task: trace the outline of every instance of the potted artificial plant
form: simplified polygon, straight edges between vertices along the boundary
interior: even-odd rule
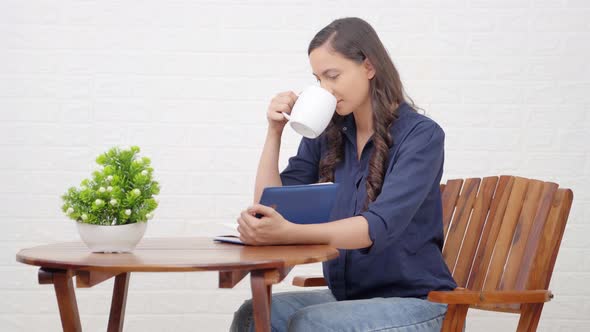
[[[71,219],[75,220],[82,241],[94,252],[128,252],[132,251],[144,235],[148,220],[153,218],[153,211],[158,207],[158,201],[152,196],[159,194],[159,183],[153,180],[153,170],[150,166],[150,159],[146,157],[139,158],[140,147],[135,146],[124,148],[115,147],[97,157],[96,162],[100,165],[99,170],[93,171],[91,179],[84,179],[79,188],[71,187],[62,197],[64,203],[62,207],[63,212]]]

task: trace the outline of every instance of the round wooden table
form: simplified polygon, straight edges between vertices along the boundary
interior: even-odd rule
[[[232,288],[250,272],[255,325],[257,331],[270,331],[270,306],[272,285],[281,282],[295,265],[320,262],[336,258],[339,250],[326,245],[254,246],[247,246],[215,242],[210,238],[183,237],[185,238],[145,238],[132,253],[107,254],[101,253],[93,253],[81,242],[58,243],[23,249],[16,256],[17,261],[39,267],[39,284],[54,284],[63,328],[64,331],[82,331],[72,278],[76,275],[76,287],[86,289],[115,276],[115,281],[109,318],[108,331],[122,331],[130,272],[175,272],[198,271],[219,271],[219,288]]]

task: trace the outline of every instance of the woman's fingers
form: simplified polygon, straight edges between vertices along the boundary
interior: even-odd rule
[[[297,101],[298,97],[299,96],[292,91],[289,91],[289,94],[288,94],[290,98],[291,99],[293,104],[290,106],[293,106],[296,101]]]
[[[254,232],[256,232],[260,227],[261,226],[260,219],[256,218],[255,216],[251,214],[251,211],[247,210],[243,211],[242,210],[240,217],[247,226],[248,228]]]
[[[238,218],[238,232],[249,239],[253,238],[255,236],[254,232],[246,222],[241,218],[242,217]]]
[[[276,98],[277,103],[280,103],[288,105],[289,109],[292,109],[297,99],[297,96],[291,91],[290,91],[285,95],[283,95],[277,96],[277,100]]]
[[[292,108],[294,104],[297,99],[297,95],[292,91],[286,91],[278,94],[273,97],[268,107],[267,112],[267,118],[269,122],[269,127],[275,131],[282,132],[283,129],[288,120],[284,117],[283,113],[290,114]]]
[[[282,218],[280,214],[270,207],[259,204],[256,204],[241,212],[238,221],[238,230],[240,234],[240,238],[244,243],[251,244],[267,244],[271,241],[277,240],[276,235],[272,235],[282,226]],[[260,219],[255,217],[256,214],[260,214],[264,217]]]
[[[298,97],[292,91],[288,91],[277,95],[272,99],[269,109],[275,112],[283,112],[290,113]]]
[[[266,217],[271,217],[275,215],[277,213],[276,210],[270,207],[260,204],[255,204],[250,207],[246,210],[250,213],[256,215],[256,214],[260,214]]]
[[[268,115],[271,119],[272,120],[277,121],[281,121],[281,122],[285,120],[283,114],[281,113],[285,113],[290,114],[291,110],[290,106],[287,104],[278,104],[274,106],[272,110],[270,110]]]

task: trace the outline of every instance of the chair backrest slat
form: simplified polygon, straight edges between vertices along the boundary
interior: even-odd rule
[[[530,229],[527,231],[528,235],[526,242],[522,249],[521,257],[517,265],[513,267],[515,276],[514,280],[507,278],[503,285],[504,289],[515,289],[519,290],[526,289],[526,285],[534,258],[541,240],[542,233],[545,227],[549,214],[558,186],[557,184],[548,182],[541,182],[542,190],[538,199],[537,207],[531,223]]]
[[[467,227],[481,180],[479,179],[467,179],[464,184],[458,198],[452,220],[447,232],[447,238],[445,246],[443,250],[443,256],[448,267],[451,272],[454,272],[455,266]]]
[[[517,222],[512,239],[509,252],[499,286],[493,289],[509,290],[513,290],[516,282],[517,273],[521,270],[521,265],[530,231],[533,225],[533,222],[539,206],[543,187],[543,182],[534,180],[529,180],[526,195]]]
[[[540,237],[536,255],[534,255],[533,262],[526,283],[526,289],[548,289],[555,262],[571,207],[573,199],[573,192],[569,189],[558,189],[553,200],[550,212]]]
[[[496,290],[499,284],[511,245],[516,226],[524,201],[528,185],[527,179],[516,177],[508,202],[497,239],[496,240],[492,256],[483,288],[485,290]]]
[[[458,179],[456,180],[449,180],[445,186],[443,186],[442,196],[443,212],[443,228],[445,236],[446,237],[447,232],[452,216],[454,212],[456,203],[463,183],[463,179]]]
[[[476,252],[483,229],[484,225],[498,180],[498,177],[487,177],[482,180],[475,202],[473,210],[469,221],[458,257],[454,267],[453,275],[459,287],[466,287]]]
[[[481,290],[483,286],[496,241],[506,209],[514,181],[514,177],[506,176],[500,176],[490,207],[489,213],[480,237],[476,255],[473,262],[469,279],[465,288],[476,290]]]

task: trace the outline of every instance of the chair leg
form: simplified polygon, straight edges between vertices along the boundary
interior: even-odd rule
[[[448,308],[441,328],[441,332],[459,332],[463,331],[464,326],[467,313],[469,306],[460,304],[449,304],[447,308]]]
[[[251,283],[252,293],[253,309],[254,321],[256,332],[270,332],[270,315],[271,293],[271,285],[265,282],[265,271],[251,271]]]
[[[113,289],[112,301],[111,306],[108,326],[107,331],[110,332],[121,332],[123,329],[125,312],[129,281],[130,276],[130,272],[125,272],[127,273],[122,273],[116,276]]]
[[[538,325],[543,307],[543,303],[534,303],[530,304],[521,304],[521,314],[517,328],[517,332],[533,332],[537,330]]]
[[[66,332],[78,332],[82,331],[78,308],[72,279],[74,275],[73,271],[69,270],[44,270],[43,273],[47,273],[51,275],[58,303],[63,331]]]

